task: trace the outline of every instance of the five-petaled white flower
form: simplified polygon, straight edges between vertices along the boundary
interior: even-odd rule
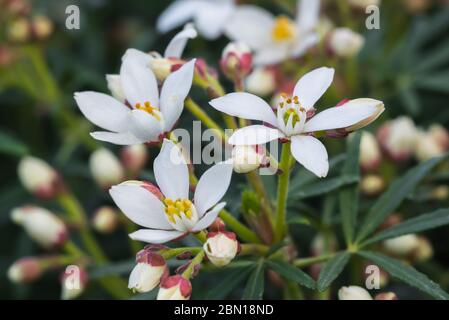
[[[110,188],[110,194],[117,205],[131,221],[148,229],[142,229],[130,234],[131,239],[152,243],[164,243],[182,236],[191,232],[198,232],[210,226],[224,207],[224,202],[218,203],[228,189],[231,179],[233,167],[230,162],[223,162],[215,165],[206,171],[199,180],[194,193],[193,201],[189,200],[189,175],[187,165],[180,149],[170,140],[165,139],[160,153],[156,158],[153,166],[155,178],[162,195],[155,194],[154,190],[145,187],[144,182],[129,181]]]
[[[291,152],[295,159],[307,169],[320,177],[326,177],[329,168],[327,151],[323,144],[313,136],[323,132],[335,130],[344,132],[351,132],[372,122],[384,111],[384,104],[380,101],[366,98],[351,100],[342,105],[325,110],[312,117],[314,113],[314,106],[330,85],[333,79],[334,69],[323,67],[314,70],[303,76],[297,83],[293,92],[293,97],[283,96],[277,107],[276,114],[263,99],[248,93],[232,93],[213,100],[209,103],[216,109],[230,115],[252,120],[264,121],[265,125],[252,125],[238,130],[229,138],[229,143],[235,145],[256,145],[263,144],[276,139],[287,139],[291,141]]]
[[[90,134],[96,139],[120,145],[131,145],[135,144],[157,142],[172,129],[182,113],[185,99],[191,87],[193,78],[195,60],[186,63],[178,70],[170,74],[164,82],[160,94],[156,77],[152,70],[147,66],[150,60],[150,56],[135,50],[129,50],[124,57],[120,72],[120,82],[123,92],[125,103],[105,94],[96,92],[75,92],[75,99],[81,111],[91,122],[107,131],[94,132]]]
[[[164,33],[182,25],[189,21],[193,21],[199,32],[207,39],[217,39],[222,33],[224,28],[235,8],[234,0],[177,0],[166,9],[159,17],[157,23],[157,27],[158,31]]]
[[[250,5],[244,5],[238,6],[228,22],[226,23],[225,34],[230,38],[234,40],[243,42],[250,46],[254,51],[254,64],[259,65],[269,65],[279,63],[290,58],[296,58],[302,55],[310,48],[318,42],[319,38],[315,30],[318,20],[320,5],[320,0],[299,0],[297,7],[297,14],[295,22],[285,16],[281,16],[275,17],[267,11],[256,6]]]

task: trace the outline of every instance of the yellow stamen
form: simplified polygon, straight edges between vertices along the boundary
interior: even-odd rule
[[[145,101],[143,106],[141,103],[137,103],[135,106],[136,109],[144,111],[153,116],[159,121],[161,120],[159,110],[157,107],[153,107],[149,101]]]
[[[163,202],[166,205],[165,212],[170,222],[175,223],[176,223],[175,216],[177,216],[181,218],[183,213],[188,219],[191,219],[193,215],[192,211],[193,209],[193,205],[191,201],[187,199],[179,199],[175,201],[169,198],[165,198]]]
[[[272,31],[272,38],[276,41],[280,41],[278,42],[291,40],[294,38],[295,32],[295,25],[288,17],[282,16],[280,16],[275,19],[274,25]]]

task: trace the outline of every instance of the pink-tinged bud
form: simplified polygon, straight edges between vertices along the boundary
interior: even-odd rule
[[[144,167],[148,159],[148,154],[146,146],[142,144],[135,145],[129,146],[124,147],[121,151],[121,159],[124,166],[127,171],[134,176],[137,176]]]
[[[207,236],[207,240],[204,244],[203,247],[207,257],[211,263],[218,267],[222,267],[230,263],[235,257],[239,250],[239,243],[236,238],[235,234],[231,232],[209,232]]]
[[[378,195],[384,190],[385,186],[385,182],[383,178],[381,176],[372,174],[371,175],[367,175],[362,178],[361,183],[361,189],[364,194],[368,196],[374,196]]]
[[[26,15],[30,12],[31,8],[31,4],[28,1],[24,0],[6,0],[4,5],[6,6],[5,11],[12,15]]]
[[[209,231],[213,232],[217,232],[224,231],[226,226],[224,221],[219,217],[217,217],[214,221],[209,227]]]
[[[431,125],[428,131],[428,133],[446,152],[449,148],[449,133],[447,129],[442,126],[438,124],[435,124]]]
[[[402,116],[386,123],[380,127],[377,133],[377,137],[382,148],[393,161],[400,162],[408,160],[415,150],[418,135],[418,131],[412,119],[408,117]]]
[[[346,287],[342,287],[338,292],[338,296],[339,300],[373,300],[371,296],[367,290],[361,287],[357,286],[350,286]]]
[[[173,72],[179,69],[185,62],[185,61],[174,58],[165,58],[161,56],[155,52],[150,53],[152,58],[149,62],[149,66],[155,75],[158,81],[162,82]]]
[[[0,44],[0,67],[5,67],[9,65],[13,62],[14,58],[14,56],[13,52],[10,47]]]
[[[25,42],[30,39],[31,31],[31,27],[29,21],[25,18],[18,18],[10,23],[7,31],[8,39],[13,42]]]
[[[161,280],[168,276],[169,271],[165,259],[161,255],[153,251],[143,249],[137,254],[136,259],[137,264],[132,271],[129,278],[128,288],[132,289],[133,291],[141,293],[148,292],[155,288],[159,284]]]
[[[33,157],[28,156],[21,159],[18,166],[18,176],[23,186],[37,197],[44,199],[51,199],[58,195],[64,189],[62,180],[57,172],[45,162],[43,160]]]
[[[106,79],[108,88],[113,97],[120,101],[120,102],[125,103],[126,99],[125,96],[119,75],[108,74],[107,76],[106,74]]]
[[[77,298],[84,292],[88,282],[88,276],[87,272],[84,267],[80,266],[68,266],[65,271],[61,276],[61,300],[72,300]]]
[[[365,10],[368,6],[372,5],[379,6],[381,2],[381,0],[348,0],[349,4],[354,7],[360,9]]]
[[[89,161],[90,170],[93,177],[97,184],[104,189],[108,188],[123,181],[125,175],[123,166],[117,158],[112,152],[107,149],[102,148],[97,150],[91,154]]]
[[[392,227],[402,222],[402,216],[400,213],[396,212],[391,214],[382,222],[382,223],[379,228],[379,230],[384,230]]]
[[[92,225],[94,229],[100,233],[105,234],[109,234],[115,231],[119,223],[119,216],[117,210],[108,206],[104,206],[96,210],[92,219]]]
[[[439,143],[436,139],[427,132],[419,132],[417,136],[416,142],[415,155],[418,161],[423,162],[435,157],[438,157],[444,155],[445,151],[443,147]]]
[[[340,57],[348,58],[357,55],[363,46],[365,42],[363,36],[355,32],[348,28],[338,28],[333,30],[329,37],[329,47],[332,53]]]
[[[360,157],[359,161],[362,169],[366,172],[375,171],[379,166],[381,162],[382,158],[380,147],[375,137],[371,132],[363,131],[360,143]]]
[[[405,235],[390,239],[383,241],[383,246],[386,251],[391,254],[396,256],[405,257],[410,255],[418,248],[419,244],[419,240],[418,235],[412,234]]]
[[[275,91],[277,85],[276,80],[276,76],[275,72],[271,69],[263,67],[259,67],[254,69],[248,76],[245,81],[246,88],[248,92],[255,94],[259,96],[267,96],[271,94]]]
[[[39,279],[43,272],[43,268],[38,258],[30,257],[25,257],[15,262],[8,270],[7,274],[8,278],[11,282],[18,283],[29,283]]]
[[[25,206],[12,210],[11,217],[15,223],[22,226],[31,238],[41,245],[43,247],[49,249],[60,246],[65,243],[68,237],[68,231],[63,221],[51,212],[43,208],[32,206]]]
[[[157,300],[189,300],[192,292],[192,286],[189,280],[184,278],[180,275],[176,275],[165,278],[161,282],[161,283],[157,298]]]
[[[397,295],[393,292],[384,292],[386,293],[381,293],[376,295],[374,300],[398,300],[398,299]]]
[[[31,25],[32,31],[34,35],[37,39],[44,39],[48,37],[53,31],[54,25],[53,27],[53,23],[47,16],[41,15],[39,15],[32,18]]]
[[[227,45],[223,51],[222,56],[220,62],[220,66],[223,73],[230,79],[234,81],[241,80],[245,77],[251,72],[252,68],[252,61],[253,57],[249,46],[244,43],[240,42],[232,42]]]
[[[265,154],[265,149],[261,147],[255,146],[246,146],[242,145],[240,146],[234,146],[232,153],[232,158],[234,171],[238,173],[247,173],[257,169],[268,162],[267,158]]]

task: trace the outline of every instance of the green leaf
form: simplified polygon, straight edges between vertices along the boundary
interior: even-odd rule
[[[404,87],[399,89],[399,97],[401,100],[404,106],[407,110],[409,112],[413,115],[418,115],[421,109],[421,103],[418,96],[416,92],[413,88],[409,87]]]
[[[447,155],[445,156],[431,159],[411,169],[403,176],[393,182],[389,188],[370,209],[364,221],[357,237],[357,242],[362,241],[382,223],[388,215],[398,208],[402,202],[407,196],[428,173],[436,166],[446,159]]]
[[[340,274],[350,259],[351,253],[347,252],[342,253],[338,254],[328,261],[323,267],[320,273],[317,285],[318,290],[321,292],[328,288],[331,284]]]
[[[22,142],[18,140],[12,136],[2,131],[0,131],[0,153],[21,157],[27,154],[28,152],[28,147]]]
[[[356,176],[348,175],[342,175],[342,176],[321,180],[308,184],[304,186],[299,190],[294,193],[295,201],[299,199],[303,199],[317,196],[325,194],[338,189],[346,185],[355,183],[360,179]]]
[[[373,237],[365,241],[363,245],[369,244],[383,240],[396,237],[407,234],[420,232],[431,229],[441,226],[449,224],[449,207],[444,209],[440,209],[430,213],[420,215],[419,217],[413,218],[405,221],[381,232],[377,234]]]
[[[297,283],[310,289],[315,289],[316,284],[314,280],[307,274],[301,270],[289,264],[282,261],[276,260],[267,260],[266,265],[271,269],[279,274],[285,278],[297,282]]]
[[[433,91],[437,91],[443,93],[449,93],[449,72],[445,71],[444,72],[440,72],[419,77],[415,82],[416,86],[419,88]]]
[[[427,293],[437,299],[444,300],[449,300],[449,295],[442,290],[440,286],[431,280],[424,274],[398,260],[389,257],[378,253],[367,251],[360,251],[358,254],[366,259],[371,261],[376,264],[392,276],[422,291]]]
[[[242,298],[244,300],[261,300],[263,295],[264,289],[264,261],[262,258],[258,263],[255,269],[252,273],[246,285]]]
[[[246,277],[253,268],[238,268],[230,272],[224,277],[215,285],[213,289],[209,290],[205,297],[206,300],[221,300],[226,298],[233,290],[239,286],[239,285]]]
[[[359,198],[358,185],[354,184],[355,185],[346,186],[340,191],[339,196],[340,212],[343,230],[346,242],[348,244],[352,243],[356,223],[359,204]],[[347,158],[341,174],[355,177],[358,182],[360,175],[359,154],[360,148],[361,132],[357,132],[348,144]]]
[[[117,275],[127,274],[131,272],[135,265],[135,259],[127,261],[119,262],[93,268],[89,271],[89,278],[92,279],[96,279],[103,278],[108,276]]]

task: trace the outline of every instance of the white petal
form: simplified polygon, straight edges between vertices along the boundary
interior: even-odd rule
[[[129,114],[129,109],[122,103],[108,95],[102,93],[92,92],[78,92],[73,94],[78,106],[85,117],[94,124],[104,129],[116,132],[120,132],[126,130],[127,126],[127,118]]]
[[[276,115],[268,104],[264,100],[257,96],[249,93],[231,93],[221,97],[217,98],[210,101],[209,104],[216,109],[221,112],[244,119],[264,121],[274,126],[277,126],[277,122]]]
[[[310,72],[303,76],[297,83],[294,89],[294,95],[298,97],[300,102],[304,108],[308,109],[314,106],[317,101],[318,101],[328,88],[332,82],[334,75],[334,68],[321,67]]]
[[[276,139],[285,137],[285,135],[277,129],[270,128],[262,125],[253,125],[237,130],[229,139],[229,143],[233,145],[253,145],[264,144],[271,141]]]
[[[158,89],[156,77],[149,66],[149,62],[151,57],[147,54],[148,60],[141,54],[143,53],[136,50],[128,50],[123,59],[123,60],[120,72],[120,77],[124,94],[129,103],[134,107],[138,103],[143,104],[146,102],[150,102],[152,106],[157,107],[158,105]]]
[[[158,185],[165,197],[176,199],[188,199],[189,195],[189,174],[187,165],[179,147],[175,145],[172,141],[165,139],[159,154],[154,161],[154,174]]]
[[[175,37],[171,40],[166,49],[164,55],[165,58],[181,58],[183,52],[187,43],[188,39],[192,39],[197,37],[197,33],[195,29],[191,24],[187,24],[183,30],[174,36]]]
[[[325,146],[317,139],[311,136],[298,135],[291,137],[291,150],[292,154],[297,161],[302,164],[305,168],[313,173],[319,177],[325,177],[327,174],[329,169],[328,156]]]
[[[271,32],[274,22],[274,17],[267,11],[256,6],[248,5],[241,5],[234,11],[231,17],[226,24],[225,29],[226,36],[235,41],[240,41],[245,43],[253,49],[259,49],[264,47],[271,42]]]
[[[271,65],[277,64],[289,58],[290,54],[288,46],[280,44],[273,43],[258,50],[254,55],[254,64],[258,66]]]
[[[141,144],[145,142],[135,137],[132,133],[128,132],[119,133],[102,131],[98,131],[96,132],[92,132],[91,135],[96,140],[108,142],[119,145],[130,145]]]
[[[131,119],[132,123],[130,126],[130,131],[140,140],[146,142],[154,142],[159,140],[159,136],[163,133],[162,127],[160,121],[153,116],[144,111],[140,110],[133,110],[131,113]]]
[[[192,19],[198,9],[198,7],[202,5],[204,1],[196,0],[179,0],[172,3],[159,17],[157,21],[157,30],[160,32],[165,33],[173,29],[182,25],[188,21]]]
[[[318,34],[314,33],[308,33],[299,38],[296,44],[293,48],[291,54],[292,57],[296,58],[301,56],[309,49],[317,44],[319,40]]]
[[[208,227],[212,224],[217,217],[220,211],[225,207],[226,203],[222,201],[222,203],[217,204],[213,209],[206,213],[204,215],[193,228],[191,232],[197,232],[207,228]]]
[[[148,228],[166,229],[170,230],[173,229],[166,219],[163,204],[158,198],[149,191],[145,189],[138,184],[132,184],[126,182],[112,187],[109,192],[115,203],[120,209],[130,220],[139,225]]]
[[[164,128],[166,132],[170,131],[182,113],[184,105],[184,101],[190,90],[192,85],[195,62],[195,58],[184,65],[178,70],[170,74],[164,82],[161,92],[160,103],[160,108],[164,118]]]
[[[373,99],[363,98],[361,99],[354,99],[341,106],[327,109],[317,114],[305,124],[304,132],[311,132],[343,128],[348,127],[381,113],[378,106],[383,106],[383,102]]]
[[[204,1],[203,5],[199,7],[195,15],[195,24],[199,31],[205,38],[210,39],[215,39],[219,37],[223,31],[224,26],[228,23],[229,18],[234,9],[233,1]]]
[[[316,27],[318,22],[320,7],[320,0],[299,0],[297,8],[297,23],[300,28],[304,30],[310,30]]]
[[[168,231],[164,230],[141,229],[128,235],[131,239],[145,242],[154,244],[158,244],[165,243],[180,237],[185,233],[173,230]]]
[[[202,217],[205,212],[220,201],[227,191],[230,184],[233,170],[232,162],[223,162],[215,165],[209,169],[202,175],[197,184],[194,196],[194,204],[200,218]]]

